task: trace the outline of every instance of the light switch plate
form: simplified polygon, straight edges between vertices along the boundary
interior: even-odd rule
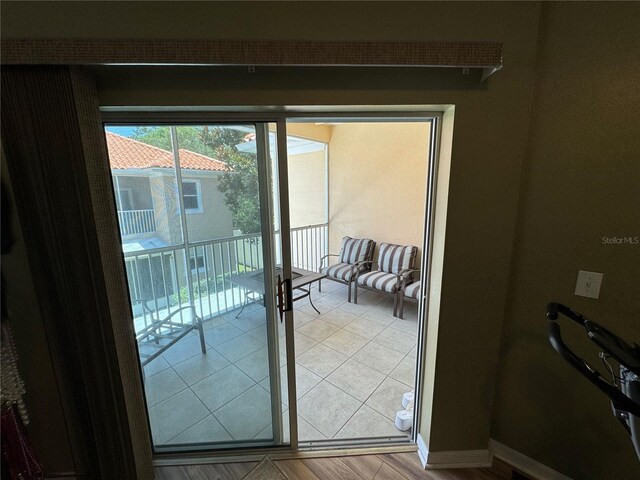
[[[595,299],[599,298],[600,287],[602,283],[603,275],[602,273],[586,271],[578,271],[578,273],[575,291],[575,295]]]

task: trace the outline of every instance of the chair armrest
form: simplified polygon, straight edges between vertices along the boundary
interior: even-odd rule
[[[351,271],[352,271],[352,276],[355,270],[355,280],[356,282],[361,272],[360,267],[367,264],[371,264],[372,266],[377,263],[376,262],[372,260],[362,260],[364,261],[359,261],[353,264]]]
[[[145,306],[148,300],[144,298],[133,298],[132,300],[132,304],[139,304]]]
[[[146,310],[151,317],[152,321],[157,322],[159,321],[164,322],[168,321],[178,314],[185,310],[191,309],[192,313],[192,320],[201,320],[196,311],[194,305],[190,305],[179,307],[175,310],[168,314],[167,316],[160,320],[157,316],[153,316],[159,312],[155,312],[148,307],[146,299],[134,299],[132,303],[137,303],[141,304],[144,310]]]
[[[141,305],[142,308],[145,313],[146,314],[150,315],[152,319],[154,319],[153,315],[154,311],[148,306],[148,300],[145,298],[136,298],[132,300],[132,304],[137,304]]]
[[[405,277],[409,275],[411,273],[420,272],[420,270],[418,269],[403,269],[397,274],[400,276]]]
[[[398,273],[398,279],[399,285],[398,285],[403,291],[405,287],[406,287],[408,278],[409,278],[409,274],[415,273],[416,272],[420,272],[420,270],[418,269],[404,269]]]
[[[194,328],[197,324],[202,322],[202,319],[198,316],[194,305],[187,305],[189,306],[179,307],[161,320],[156,317],[152,316],[152,323],[136,333],[136,340],[139,342],[152,335],[156,335],[160,332],[158,329],[164,326],[176,326],[192,325]],[[183,311],[191,308],[192,314],[191,324],[185,324],[181,322],[180,324],[172,322],[171,319]]]
[[[378,265],[377,261],[369,260],[365,260],[363,261],[359,261],[354,264],[354,266],[359,268],[360,267],[369,264],[371,264],[371,268],[372,268],[376,265]]]
[[[324,260],[328,257],[339,257],[339,254],[326,254],[320,258],[320,267],[318,268],[322,269],[323,268]]]
[[[372,265],[376,263],[375,261],[371,260],[362,260],[364,261],[359,261],[352,265],[360,267],[359,266],[367,264],[372,264]]]
[[[189,306],[180,307],[174,311],[170,313],[167,317],[165,317],[163,321],[169,320],[170,319],[184,310],[191,309],[192,311],[193,320],[197,319],[201,320],[199,316],[198,316],[194,306],[192,305],[187,305]]]

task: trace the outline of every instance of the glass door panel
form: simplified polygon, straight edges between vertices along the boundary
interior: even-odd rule
[[[277,311],[278,263],[275,252],[282,252],[273,206],[278,204],[272,165],[275,160],[275,136],[269,136],[266,123],[158,126],[105,126],[135,330],[153,445],[156,452],[285,444],[282,415],[286,411],[287,385],[279,380],[285,364],[286,331],[279,326]]]
[[[394,421],[403,404],[404,394],[415,390],[416,348],[419,339],[418,296],[405,295],[403,315],[396,314],[394,292],[385,290],[378,280],[356,287],[345,282],[349,277],[336,256],[341,250],[344,237],[373,239],[379,245],[384,242],[410,247],[424,245],[424,212],[432,122],[422,119],[410,120],[353,118],[348,119],[315,117],[310,119],[292,118],[286,125],[288,199],[293,273],[305,270],[327,273],[327,278],[310,286],[308,299],[295,302],[295,343],[298,374],[298,420],[301,426],[298,439],[302,446],[323,442],[325,446],[349,443],[382,442],[406,443],[411,440],[409,413],[403,413],[405,421],[400,430]],[[362,264],[360,281],[372,267],[374,276],[387,274],[377,263],[373,266]],[[420,286],[420,273],[416,271],[404,281],[417,293]],[[412,264],[408,254],[405,268],[418,270],[419,260]],[[378,253],[375,249],[368,260],[377,261]],[[424,250],[420,247],[415,255],[420,258]]]

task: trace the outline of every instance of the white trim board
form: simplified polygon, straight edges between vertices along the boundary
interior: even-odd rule
[[[489,447],[494,456],[506,462],[518,470],[536,480],[572,480],[571,478],[511,448],[492,439],[489,439]]]
[[[423,439],[419,433],[417,437],[418,452],[422,465],[426,469],[463,468],[488,467],[492,466],[492,453],[489,449],[481,450],[450,451],[440,452],[429,452]]]

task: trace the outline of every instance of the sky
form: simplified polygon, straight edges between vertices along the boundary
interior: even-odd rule
[[[128,137],[132,137],[136,128],[137,127],[129,126],[107,126],[106,129],[107,131],[123,136]]]

